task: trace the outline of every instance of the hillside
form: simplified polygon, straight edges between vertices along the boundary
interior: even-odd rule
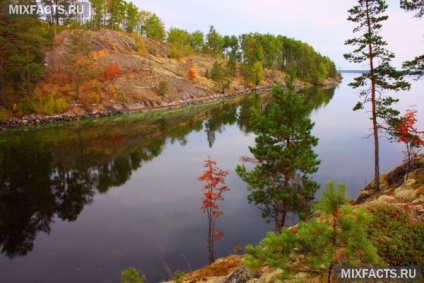
[[[54,88],[60,93],[65,93],[69,97],[78,96],[78,102],[71,104],[74,110],[81,108],[90,111],[94,109],[99,110],[109,107],[129,109],[173,105],[189,100],[212,98],[222,92],[222,85],[204,75],[212,71],[215,61],[224,64],[228,60],[199,53],[195,53],[176,59],[171,58],[170,53],[173,47],[171,44],[109,30],[92,31],[70,30],[60,33],[55,37],[53,50],[46,53],[45,59],[46,69],[46,78],[39,83],[41,91],[46,94]],[[282,84],[284,80],[284,73],[276,70],[265,69],[259,87],[271,86],[275,84]],[[225,89],[225,93],[236,93],[253,86],[239,72],[238,76],[229,78],[229,87]],[[77,85],[78,89],[70,83],[69,77]]]
[[[5,107],[0,109],[0,122],[10,115],[20,117],[24,121],[14,120],[2,123],[3,127],[25,124],[42,123],[52,121],[41,117],[64,113],[66,120],[98,113],[108,115],[118,112],[137,111],[149,108],[166,108],[189,104],[220,97],[239,94],[258,89],[264,90],[276,84],[284,85],[285,74],[276,67],[267,68],[265,62],[259,65],[247,62],[242,56],[241,49],[237,51],[238,61],[232,60],[230,75],[230,58],[236,50],[217,53],[208,50],[196,51],[188,47],[179,47],[164,41],[143,37],[138,34],[102,29],[95,31],[79,29],[66,29],[54,36],[51,47],[45,48],[42,58],[43,62],[43,75],[34,83],[29,85],[30,94],[22,95],[20,90],[22,86],[18,81],[5,89]],[[332,78],[326,79],[321,78],[318,85],[337,85],[337,79]],[[296,87],[307,87],[313,84],[299,80],[297,74],[295,81]],[[300,47],[312,50],[307,44],[282,37],[279,39],[296,42]],[[244,36],[252,39],[263,37],[257,33]],[[283,51],[273,51],[275,56]],[[310,58],[305,56],[303,60]]]

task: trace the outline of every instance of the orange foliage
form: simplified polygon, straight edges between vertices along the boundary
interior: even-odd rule
[[[94,91],[92,91],[84,93],[84,95],[81,95],[79,100],[82,105],[90,105],[99,103],[101,100],[101,98],[98,92]]]
[[[115,63],[108,65],[105,71],[104,76],[107,80],[112,80],[116,78],[121,72],[119,65]]]
[[[108,92],[113,95],[114,93],[115,95],[116,90],[115,86],[112,84],[108,86]]]
[[[189,68],[188,72],[188,76],[190,80],[191,80],[195,79],[197,75],[196,76],[196,71],[194,67],[190,67],[192,68]]]
[[[92,51],[89,53],[89,57],[93,59],[98,59],[106,56],[110,54],[109,50],[104,49],[102,50],[96,51]]]
[[[222,231],[215,229],[216,220],[224,214],[219,209],[217,202],[224,199],[222,195],[224,191],[228,191],[229,189],[225,184],[225,177],[230,173],[217,167],[216,162],[208,157],[208,159],[204,161],[205,172],[197,178],[199,181],[207,183],[203,187],[203,196],[201,209],[208,217],[208,232],[207,230],[208,237],[207,241],[208,247],[208,257],[211,264],[214,260],[214,243],[221,238],[224,234]]]
[[[416,111],[407,110],[405,114],[399,120],[398,124],[395,128],[394,133],[397,137],[397,142],[399,143],[403,142],[407,148],[404,152],[405,156],[405,160],[410,164],[411,160],[417,157],[419,151],[424,145],[424,131],[420,131],[414,127],[417,121],[416,116]]]

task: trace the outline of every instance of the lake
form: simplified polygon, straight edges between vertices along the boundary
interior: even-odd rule
[[[132,265],[145,275],[150,283],[170,279],[172,273],[178,270],[187,272],[207,264],[207,249],[206,240],[207,218],[201,211],[202,185],[197,179],[203,172],[203,162],[208,156],[217,161],[219,168],[231,171],[225,181],[231,191],[225,192],[220,208],[225,213],[218,221],[217,226],[225,235],[216,245],[216,258],[234,253],[234,245],[256,244],[274,226],[261,218],[259,209],[247,203],[246,184],[234,173],[241,155],[249,155],[248,146],[254,145],[254,137],[249,124],[249,108],[262,102],[254,96],[179,109],[142,113],[26,129],[0,132],[0,243],[2,254],[0,258],[0,281],[13,283],[46,282],[119,282],[120,272]],[[373,176],[373,140],[369,138],[371,122],[366,111],[351,111],[358,99],[357,92],[346,85],[356,74],[344,74],[344,81],[334,90],[314,90],[301,92],[312,101],[311,119],[316,123],[312,133],[320,139],[315,150],[321,161],[318,172],[313,176],[323,187],[326,180],[344,181],[348,183],[348,194],[353,199]],[[410,92],[395,95],[401,100],[396,107],[403,111],[412,107],[418,111],[418,127],[424,129],[424,80],[412,81],[413,85]],[[400,163],[403,157],[402,144],[392,143],[381,137],[381,173],[387,171]]]

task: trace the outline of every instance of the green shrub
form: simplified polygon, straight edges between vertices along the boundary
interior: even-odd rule
[[[391,205],[378,205],[376,206],[371,206],[367,209],[373,214],[373,219],[369,226],[368,233],[370,239],[378,250],[379,256],[388,264],[392,266],[411,266],[413,265],[424,266],[424,222],[413,222],[409,217],[408,213],[398,207]]]
[[[19,114],[22,115],[27,115],[36,112],[36,106],[35,108],[36,103],[34,97],[32,96],[26,96],[19,101],[16,108]]]
[[[175,272],[174,273],[173,278],[175,282],[176,283],[181,283],[182,281],[182,279],[185,275],[185,273],[181,271],[177,271]]]
[[[162,79],[159,83],[156,91],[158,96],[161,96],[164,97],[168,90],[168,81],[163,80]]]
[[[145,281],[145,276],[140,277],[138,272],[134,267],[130,267],[121,272],[121,283],[144,283]]]
[[[51,115],[55,113],[63,113],[68,107],[67,103],[66,103],[65,99],[57,97],[57,95],[53,93],[51,93],[46,97],[39,96],[34,106],[37,113],[45,115]]]
[[[173,47],[170,51],[169,57],[175,59],[176,59],[180,58],[180,54],[179,50],[175,47]]]

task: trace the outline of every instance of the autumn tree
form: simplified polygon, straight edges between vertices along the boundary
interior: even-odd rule
[[[116,78],[121,72],[121,70],[119,64],[115,63],[112,63],[108,65],[105,71],[104,76],[107,80],[112,80]]]
[[[249,147],[249,151],[253,154],[253,158],[247,159],[252,161],[255,166],[252,171],[248,171],[245,165],[238,165],[236,170],[238,175],[247,183],[249,192],[248,201],[255,204],[262,212],[264,218],[272,219],[275,224],[275,230],[277,234],[285,224],[287,213],[294,212],[302,216],[309,212],[309,205],[319,185],[308,176],[317,171],[319,162],[312,148],[318,144],[318,139],[311,134],[314,124],[308,117],[310,109],[300,95],[296,94],[292,89],[286,93],[277,85],[272,91],[272,99],[262,114],[256,109],[252,107],[252,123],[253,131],[256,135],[254,147]]]
[[[404,162],[407,162],[407,177],[410,167],[411,169],[411,163],[418,155],[418,153],[424,145],[424,131],[419,131],[415,126],[417,121],[416,116],[416,111],[407,110],[405,114],[398,119],[393,122],[393,128],[391,133],[396,139],[397,143],[404,143],[406,148],[404,152],[405,156]]]
[[[386,90],[408,90],[411,85],[403,80],[403,73],[394,69],[390,64],[391,60],[394,58],[394,54],[385,48],[387,44],[379,33],[382,28],[382,23],[388,19],[388,15],[383,15],[387,8],[385,1],[381,0],[358,0],[358,4],[349,10],[349,15],[348,20],[353,22],[359,25],[352,31],[355,33],[360,33],[359,36],[347,40],[344,44],[353,46],[356,48],[353,52],[344,55],[345,59],[353,63],[367,63],[368,72],[361,75],[355,78],[354,82],[348,84],[354,88],[368,87],[360,91],[360,97],[363,99],[355,105],[354,110],[363,109],[365,104],[371,103],[372,134],[374,141],[374,187],[377,191],[379,187],[380,164],[379,159],[380,150],[379,145],[379,131],[386,120],[391,117],[396,116],[399,112],[391,107],[397,100],[382,94]]]
[[[198,181],[205,182],[203,189],[203,196],[201,210],[207,215],[208,221],[207,239],[208,251],[208,258],[210,263],[215,262],[214,249],[214,243],[223,236],[223,232],[215,228],[216,220],[223,215],[223,212],[219,210],[218,202],[224,200],[223,196],[223,192],[230,190],[225,184],[225,178],[229,172],[222,170],[217,166],[215,161],[209,157],[204,162],[205,171],[202,175],[198,177]]]
[[[196,69],[194,67],[190,67],[192,68],[189,68],[188,72],[188,76],[190,80],[194,80],[196,77]]]
[[[354,209],[348,202],[346,196],[346,185],[342,183],[336,186],[331,182],[326,182],[327,187],[322,194],[318,202],[314,207],[315,218],[307,222],[301,222],[293,228],[283,228],[280,234],[270,232],[260,243],[256,248],[250,245],[246,247],[246,257],[244,263],[247,267],[255,271],[263,265],[267,265],[273,270],[280,269],[281,273],[277,276],[281,279],[293,279],[300,273],[305,273],[321,282],[333,282],[335,266],[357,266],[380,263],[376,249],[367,237],[367,227],[371,220],[371,215],[364,208]],[[303,276],[299,282],[307,282]]]

